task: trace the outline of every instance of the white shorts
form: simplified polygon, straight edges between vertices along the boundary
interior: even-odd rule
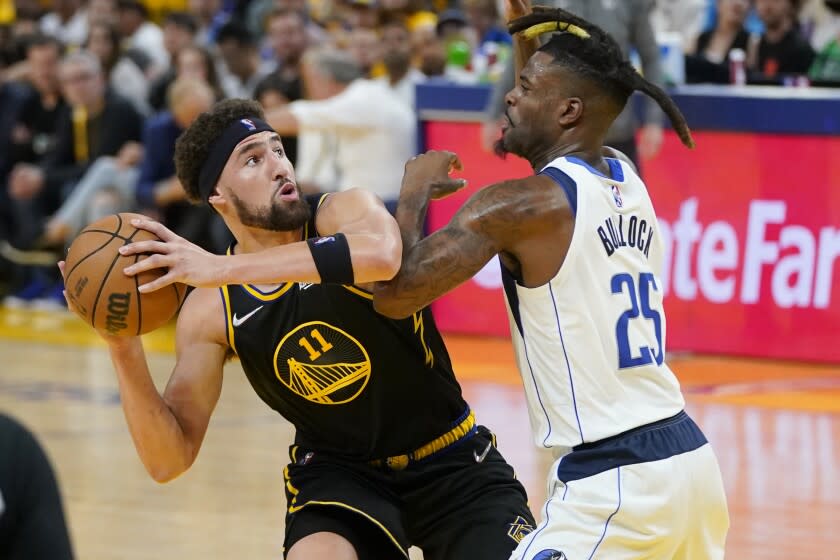
[[[525,537],[511,556],[511,560],[588,560],[595,559],[716,560],[724,558],[724,549],[729,520],[723,484],[715,455],[702,433],[684,412],[674,418],[644,427],[610,439],[605,446],[597,442],[584,452],[574,451],[555,462],[550,475],[548,499],[542,510],[542,521],[535,531]]]

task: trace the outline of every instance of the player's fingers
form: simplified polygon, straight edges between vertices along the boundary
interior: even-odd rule
[[[149,293],[158,290],[175,282],[176,280],[175,275],[171,272],[170,272],[150,282],[139,286],[138,289],[140,293]]]
[[[461,161],[458,155],[452,152],[449,152],[450,160],[450,169],[449,167],[450,172],[454,170],[463,170],[463,166]]]
[[[58,262],[58,267],[60,271],[62,278],[65,279],[65,260],[64,262],[63,260]]]
[[[145,254],[149,253],[154,254],[168,254],[171,248],[168,244],[162,241],[152,240],[148,240],[130,243],[119,248],[119,253],[124,256],[128,256],[138,254]]]
[[[167,255],[156,254],[139,261],[127,267],[123,271],[125,275],[133,276],[146,271],[161,268],[165,268],[169,267],[169,260]]]
[[[171,241],[179,238],[178,236],[161,223],[150,219],[142,218],[136,218],[131,220],[131,224],[135,227],[148,231],[156,235],[161,239],[165,241]]]

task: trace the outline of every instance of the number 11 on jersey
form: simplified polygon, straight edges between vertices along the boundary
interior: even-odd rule
[[[626,292],[630,300],[630,308],[624,311],[617,321],[616,332],[618,351],[619,369],[636,367],[655,363],[660,366],[663,362],[662,333],[662,321],[661,314],[650,306],[650,290],[659,291],[653,273],[641,273],[637,284],[629,273],[620,273],[611,278],[611,289],[613,294],[618,294]],[[655,350],[646,345],[638,347],[639,355],[633,355],[635,350],[630,347],[629,330],[631,326],[631,321],[638,319],[640,314],[646,320],[651,320],[657,345]],[[649,327],[646,321],[643,327]]]

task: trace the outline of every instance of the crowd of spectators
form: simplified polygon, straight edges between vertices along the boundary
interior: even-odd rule
[[[223,225],[209,209],[190,204],[173,171],[174,142],[195,117],[221,98],[253,97],[265,106],[296,167],[298,181],[308,195],[360,186],[373,190],[393,210],[398,194],[404,162],[418,151],[414,87],[420,82],[496,83],[497,93],[485,131],[489,148],[511,69],[511,38],[505,31],[502,0],[89,0],[22,0],[0,2],[0,291],[7,305],[55,306],[61,303],[61,284],[54,266],[46,266],[86,224],[112,212],[139,211],[163,221],[168,227],[212,251],[224,251],[230,239]],[[596,21],[620,39],[624,48],[641,54],[640,69],[654,79],[659,71],[657,36],[679,32],[686,53],[686,81],[729,83],[733,49],[742,53],[748,83],[784,84],[793,76],[814,83],[840,81],[840,0],[554,0],[554,4]],[[655,154],[661,141],[661,117],[653,111],[641,124],[629,113],[610,137],[626,151],[635,152],[635,138],[641,138],[638,151],[646,158]]]

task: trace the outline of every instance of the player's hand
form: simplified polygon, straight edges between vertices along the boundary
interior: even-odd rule
[[[176,234],[158,222],[146,219],[132,219],[131,224],[136,227],[153,233],[160,239],[135,242],[124,246],[119,249],[120,254],[124,256],[146,254],[150,256],[124,269],[126,275],[133,276],[146,271],[162,268],[167,270],[161,277],[139,286],[139,292],[146,293],[154,291],[174,283],[182,283],[197,287],[217,287],[222,284],[219,280],[220,256],[212,254]]]
[[[509,23],[515,19],[530,14],[532,11],[530,0],[505,0],[504,4],[504,9],[506,21]]]
[[[450,172],[462,170],[462,164],[457,155],[452,152],[432,150],[414,157],[406,163],[402,184],[402,188],[423,188],[428,189],[429,197],[433,199],[443,198],[465,187],[467,183],[465,179],[451,177]]]

